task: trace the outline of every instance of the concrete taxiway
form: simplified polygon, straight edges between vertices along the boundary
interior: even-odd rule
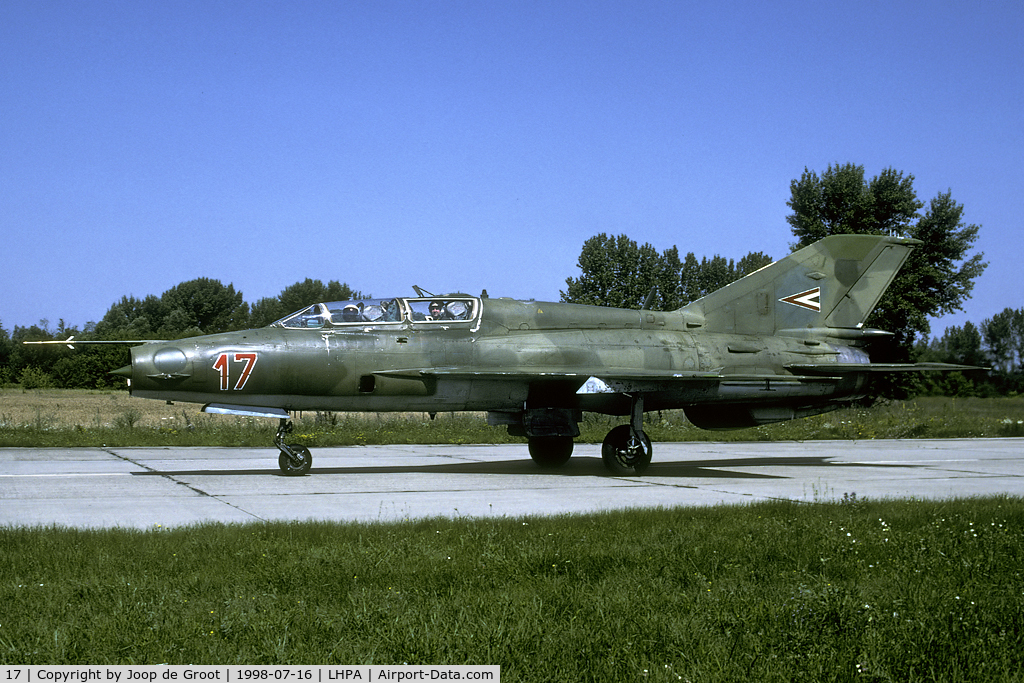
[[[655,460],[644,477],[615,477],[604,472],[598,445],[578,445],[568,466],[545,471],[532,464],[524,445],[380,446],[314,449],[312,473],[302,477],[282,477],[277,468],[277,451],[271,448],[160,448],[0,449],[0,525],[58,525],[76,527],[173,527],[205,522],[257,522],[267,520],[389,521],[437,516],[474,517],[564,514],[639,507],[709,505],[777,499],[824,502],[855,494],[859,498],[905,498],[934,499],[1001,494],[1024,497],[1024,439],[969,439],[961,440],[839,441],[767,443],[655,443]]]

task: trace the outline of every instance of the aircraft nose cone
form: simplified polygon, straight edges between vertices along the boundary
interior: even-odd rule
[[[115,370],[110,371],[109,374],[115,375],[127,378],[131,378],[132,374],[132,365],[127,365],[122,367]]]

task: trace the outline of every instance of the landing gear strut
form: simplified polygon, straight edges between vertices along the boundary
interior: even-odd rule
[[[638,475],[643,473],[651,463],[652,449],[650,438],[643,432],[643,395],[632,396],[630,424],[617,426],[609,432],[602,444],[602,458],[606,468],[617,475]]]
[[[281,418],[274,442],[275,446],[280,450],[279,461],[279,466],[283,474],[290,476],[304,475],[310,471],[312,459],[309,449],[299,444],[285,444],[284,437],[293,431],[293,423],[286,418]]]

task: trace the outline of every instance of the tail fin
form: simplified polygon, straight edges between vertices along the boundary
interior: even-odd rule
[[[702,320],[705,331],[728,333],[765,335],[786,331],[807,333],[809,328],[838,336],[857,336],[864,322],[919,240],[869,235],[836,235],[827,237],[679,309],[690,320]]]

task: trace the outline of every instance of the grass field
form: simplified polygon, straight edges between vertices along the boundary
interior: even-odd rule
[[[255,446],[271,444],[277,420],[202,414],[196,404],[168,405],[164,402],[132,398],[122,391],[46,390],[5,389],[0,389],[0,446],[158,446]],[[748,441],[891,438],[951,438],[1024,436],[1024,397],[981,399],[930,398],[884,403],[868,409],[848,409],[810,418],[732,432],[708,432],[691,426],[681,411],[647,413],[646,428],[653,441]],[[379,414],[340,414],[308,413],[297,416],[294,441],[311,447],[398,443],[513,443],[526,440],[508,436],[504,427],[489,427],[483,414],[440,414],[433,420],[421,413]],[[600,443],[612,427],[623,422],[623,418],[586,414],[581,426],[581,442]]]
[[[599,515],[489,520],[443,519],[395,524],[310,524],[212,525],[151,531],[0,528],[0,664],[146,663],[499,664],[505,681],[1024,681],[1024,501],[1008,498],[944,501],[863,501],[850,491],[837,503],[769,503],[740,507],[629,511]],[[201,415],[196,407],[132,399],[122,392],[0,391],[0,445],[268,445],[276,422]],[[647,427],[655,441],[1024,436],[1024,398],[979,400],[919,399],[730,433],[699,431],[674,412],[647,414]],[[313,446],[370,443],[478,443],[515,441],[477,415],[407,415],[306,415],[298,419],[295,439]],[[600,441],[617,419],[587,415],[581,441]]]
[[[739,507],[635,511],[571,517],[476,520],[439,519],[391,525],[317,524],[212,525],[163,531],[82,531],[0,528],[0,664],[110,663],[499,664],[504,681],[1014,681],[1024,677],[1024,501],[1006,498],[939,502],[860,501],[851,493],[842,502],[823,504],[770,503]]]

